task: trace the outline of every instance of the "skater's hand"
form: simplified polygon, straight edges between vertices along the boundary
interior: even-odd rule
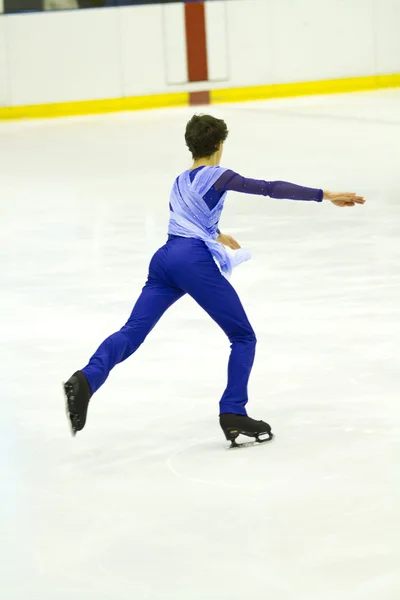
[[[240,246],[238,242],[232,237],[228,235],[220,233],[216,240],[216,241],[234,250],[240,249]]]
[[[346,193],[348,192],[338,193],[325,191],[323,196],[324,200],[329,200],[335,205],[339,207],[355,206],[357,204],[364,204],[365,200],[363,196],[359,196],[354,193]]]

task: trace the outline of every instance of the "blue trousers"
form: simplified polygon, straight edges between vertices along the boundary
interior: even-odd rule
[[[204,243],[194,239],[176,238],[169,241],[155,253],[150,263],[148,279],[138,299],[126,324],[102,343],[83,370],[93,393],[104,383],[113,367],[126,359],[136,351],[168,308],[186,293],[192,297],[224,331],[231,343],[231,351],[228,367],[228,383],[220,401],[220,414],[231,413],[246,415],[246,406],[248,399],[247,386],[254,360],[256,343],[256,337],[237,294],[232,286],[220,272],[210,252]]]

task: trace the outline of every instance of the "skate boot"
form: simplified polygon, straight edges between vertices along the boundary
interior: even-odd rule
[[[64,391],[66,398],[66,408],[71,427],[72,434],[75,435],[77,431],[82,430],[85,426],[89,401],[92,395],[92,393],[86,377],[82,371],[76,371],[64,385]]]
[[[231,442],[231,448],[243,445],[236,442],[237,437],[241,434],[250,437],[254,437],[256,442],[261,443],[271,440],[273,436],[270,425],[263,421],[257,421],[247,416],[230,413],[225,413],[220,416],[220,424],[227,440]],[[261,439],[260,436],[264,436]]]

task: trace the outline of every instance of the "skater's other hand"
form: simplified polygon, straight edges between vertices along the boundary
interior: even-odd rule
[[[240,249],[241,248],[238,242],[232,237],[228,235],[220,233],[216,240],[216,241],[234,250]]]
[[[355,193],[341,192],[339,193],[335,192],[331,192],[325,191],[323,197],[325,200],[329,200],[335,205],[339,207],[355,206],[357,204],[363,205],[365,202],[364,196],[360,196]]]

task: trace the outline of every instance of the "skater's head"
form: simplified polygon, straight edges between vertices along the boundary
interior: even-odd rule
[[[215,158],[215,164],[219,164],[222,154],[223,144],[228,136],[228,131],[226,123],[222,120],[208,115],[194,115],[187,124],[186,129],[185,138],[187,146],[195,161],[206,159]]]

